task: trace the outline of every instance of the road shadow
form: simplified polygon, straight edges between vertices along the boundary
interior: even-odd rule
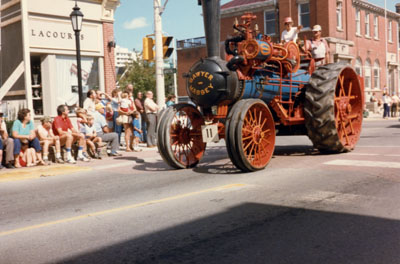
[[[312,146],[310,145],[292,145],[288,146],[275,146],[274,154],[272,155],[279,156],[301,156],[318,155],[322,155],[322,153],[320,152]]]
[[[387,128],[400,128],[400,124],[395,124],[397,125],[392,125]]]
[[[352,214],[289,207],[254,203],[246,203],[230,208],[220,213],[175,226],[146,235],[138,237],[61,260],[56,263],[116,263],[136,263],[140,264],[155,263],[205,263],[209,264],[216,263],[220,264],[229,263],[276,264],[280,263],[301,264],[323,263],[328,264],[348,264],[399,263],[400,255],[400,222],[396,220]],[[223,200],[211,200],[208,202],[223,202]]]

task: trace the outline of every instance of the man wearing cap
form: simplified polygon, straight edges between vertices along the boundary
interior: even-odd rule
[[[306,50],[311,51],[312,56],[316,61],[316,65],[320,65],[329,63],[329,47],[326,41],[326,40],[321,38],[321,33],[322,29],[320,25],[314,25],[313,30],[312,28],[313,34],[313,40],[307,40],[306,43]]]
[[[93,113],[94,121],[94,128],[97,134],[97,136],[101,138],[103,142],[110,142],[111,146],[111,151],[110,156],[120,156],[122,155],[117,152],[119,148],[119,143],[118,134],[114,132],[110,132],[108,126],[108,124],[104,116],[104,110],[105,112],[104,106],[100,103],[99,103],[95,105],[95,110],[97,110]]]
[[[49,147],[51,146],[55,146],[56,150],[55,157],[56,155],[56,162],[61,164],[65,162],[61,159],[61,153],[60,140],[59,136],[55,136],[52,129],[52,122],[51,117],[47,116],[44,116],[41,120],[41,125],[38,126],[36,132],[43,149],[43,161],[47,163],[49,163],[48,157],[49,151]]]
[[[292,27],[293,25],[293,21],[291,17],[286,17],[284,20],[284,26],[285,28],[282,33],[281,38],[281,42],[284,43],[291,41],[297,42],[298,34],[303,27],[304,26],[300,25],[297,27]]]
[[[14,168],[13,164],[14,162],[14,153],[13,155],[14,149],[14,141],[13,139],[9,137],[6,126],[5,122],[3,119],[3,113],[0,113],[0,151],[4,152],[0,154],[0,168],[2,167],[1,162],[2,164],[3,154],[5,154],[5,167],[8,168]]]
[[[69,110],[66,105],[59,105],[57,108],[57,112],[58,116],[54,118],[52,126],[53,131],[54,135],[59,136],[61,146],[65,145],[67,153],[66,162],[72,164],[76,163],[75,159],[72,157],[71,150],[72,144],[78,140],[78,160],[84,161],[86,162],[90,160],[83,155],[83,149],[85,148],[86,142],[84,135],[76,130],[73,126],[68,116]]]

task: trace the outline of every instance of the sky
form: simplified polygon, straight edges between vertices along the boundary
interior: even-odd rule
[[[141,52],[142,48],[142,38],[150,34],[154,34],[153,0],[120,0],[121,4],[117,9],[115,13],[114,32],[117,45]],[[201,14],[202,12],[201,6],[197,6],[197,0],[168,0],[164,13],[162,15],[162,28],[165,35],[173,36],[175,40],[179,40],[200,37],[204,36],[203,22]],[[400,2],[400,0],[386,0],[388,10],[395,11],[395,4]],[[384,7],[385,0],[368,0],[369,3]],[[231,1],[229,0],[221,0],[221,5]],[[167,0],[161,0],[163,5]]]

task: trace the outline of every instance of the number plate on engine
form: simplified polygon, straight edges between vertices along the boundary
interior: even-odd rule
[[[217,124],[214,124],[210,125],[203,125],[201,126],[202,134],[202,138],[204,143],[217,142],[219,141],[218,128]]]

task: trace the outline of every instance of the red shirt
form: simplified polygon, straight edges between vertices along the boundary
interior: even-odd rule
[[[71,122],[69,118],[67,116],[65,119],[61,116],[56,116],[58,117],[55,117],[53,122],[52,127],[54,134],[55,135],[59,135],[59,134],[57,130],[59,128],[63,129],[61,130],[63,131],[68,131],[68,129],[73,129],[72,123]]]

